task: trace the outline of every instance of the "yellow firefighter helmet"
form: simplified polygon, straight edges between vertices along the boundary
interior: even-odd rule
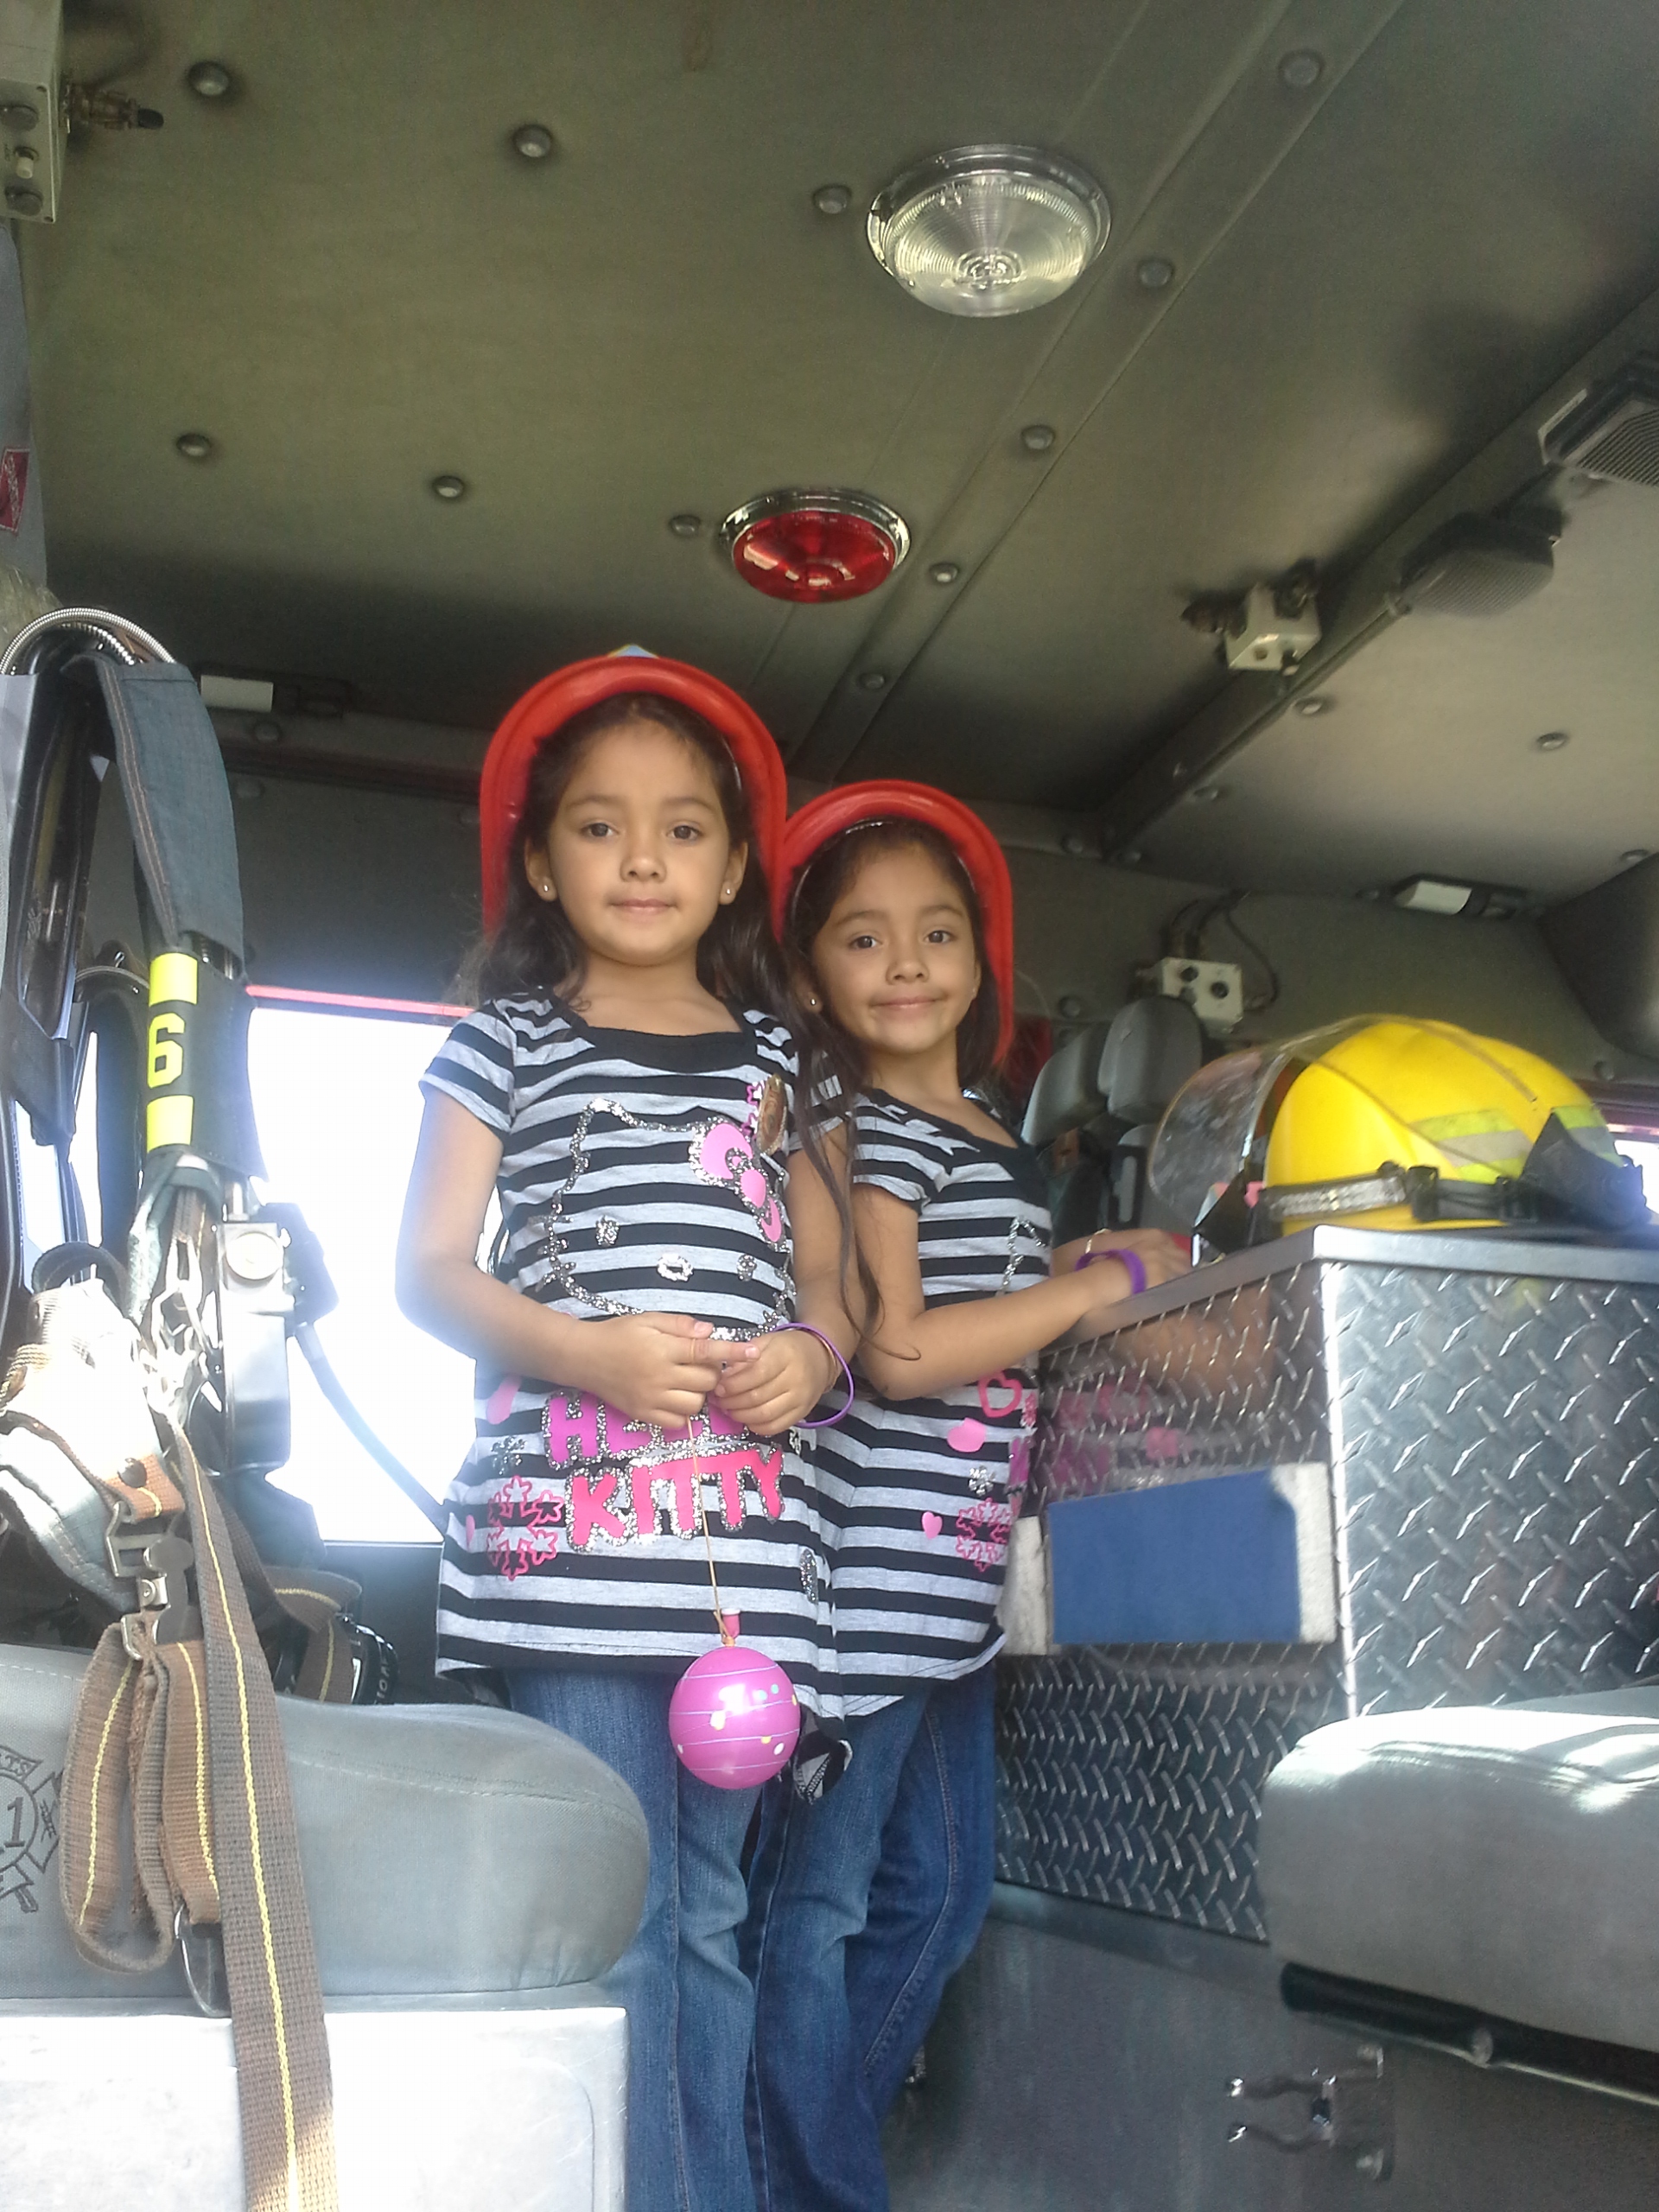
[[[1639,1171],[1620,1156],[1596,1107],[1580,1088],[1550,1064],[1516,1046],[1445,1023],[1401,1016],[1367,1016],[1213,1062],[1184,1087],[1166,1112],[1152,1149],[1149,1176],[1160,1198],[1195,1224],[1234,1223],[1234,1232],[1211,1241],[1242,1243],[1326,1221],[1383,1230],[1445,1226],[1627,1230],[1648,1221]]]

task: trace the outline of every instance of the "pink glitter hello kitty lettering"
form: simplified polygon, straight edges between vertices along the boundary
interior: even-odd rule
[[[588,1394],[555,1390],[543,1416],[543,1436],[550,1468],[567,1470],[568,1512],[563,1524],[569,1546],[576,1552],[658,1535],[690,1539],[700,1535],[692,1442],[680,1430],[665,1434]],[[739,1531],[755,1499],[767,1518],[781,1517],[783,1449],[754,1438],[712,1403],[696,1423],[695,1465],[718,1490],[718,1510],[728,1530]]]

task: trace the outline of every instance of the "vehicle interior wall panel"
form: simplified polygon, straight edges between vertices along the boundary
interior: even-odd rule
[[[1544,938],[1571,987],[1604,1032],[1630,1051],[1659,1057],[1659,861],[1648,859],[1584,894],[1552,910],[1543,919]]]
[[[1363,1011],[1400,1012],[1458,1022],[1522,1045],[1583,1077],[1655,1075],[1655,1064],[1608,1043],[1570,990],[1534,922],[1470,923],[1406,912],[1381,901],[1259,895],[1243,903],[1238,918],[1273,966],[1280,988],[1273,1005],[1250,1015],[1230,1042],[1288,1035]],[[1078,1001],[1077,1022],[1110,1014],[1134,993],[1136,971],[1159,956],[1166,926],[1192,901],[1217,895],[1191,882],[1017,849],[1007,852],[1014,890],[1022,1009],[1056,1014],[1062,997]],[[1216,925],[1208,938],[1208,957],[1243,963],[1248,995],[1259,994],[1265,982],[1261,962]]]
[[[1351,2029],[1289,2014],[1279,2000],[1274,1961],[1259,1952],[1244,1973],[1236,1955],[1251,1948],[1224,1936],[1166,1932],[1104,1907],[1071,1905],[1033,1912],[1023,1893],[1001,1891],[973,1958],[951,1986],[926,2047],[927,2078],[896,2107],[886,2139],[894,2212],[1354,2212],[1381,2202],[1402,2212],[1635,2212],[1650,2203],[1659,2125],[1655,2110],[1537,2078],[1499,2074],[1391,2041],[1383,2045],[1393,2110],[1393,2171],[1380,2188],[1338,2152],[1317,2147],[1293,2154],[1226,2139],[1243,2117],[1288,2131],[1307,2117],[1307,2098],[1243,2107],[1227,2095],[1228,2082],[1357,2064],[1360,2039]]]
[[[458,968],[477,926],[477,830],[467,808],[449,802],[238,775],[233,790],[252,978],[268,985],[452,1001]],[[1598,1033],[1530,921],[1471,924],[1402,912],[1379,902],[1263,895],[1246,900],[1239,918],[1276,973],[1278,997],[1230,1039],[1290,1034],[1363,1009],[1416,1013],[1503,1034],[1587,1078],[1651,1076],[1655,1065]],[[1110,1014],[1135,993],[1136,973],[1160,955],[1168,924],[1191,902],[1216,895],[1205,886],[1011,844],[1020,1008],[1065,1026]],[[123,811],[112,804],[101,810],[89,902],[88,941],[138,943],[129,839]],[[1218,928],[1211,931],[1211,957],[1242,960],[1249,994],[1265,984],[1261,962]]]
[[[290,988],[387,996],[424,1002],[454,1002],[457,965],[478,927],[478,830],[454,804],[423,798],[237,775],[232,786],[251,979]],[[137,951],[140,946],[130,837],[123,810],[112,802],[100,808],[88,901],[86,942],[93,947],[113,938]]]

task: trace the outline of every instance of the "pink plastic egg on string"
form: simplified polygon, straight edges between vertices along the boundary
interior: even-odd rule
[[[783,1669],[759,1650],[734,1643],[720,1645],[693,1662],[676,1686],[670,1705],[670,1732],[677,1757],[696,1777],[719,1789],[753,1788],[779,1772],[796,1745],[801,1727],[798,1698]]]

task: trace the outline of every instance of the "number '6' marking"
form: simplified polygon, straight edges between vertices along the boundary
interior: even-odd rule
[[[182,1046],[170,1039],[184,1033],[185,1021],[176,1014],[163,1013],[153,1016],[149,1027],[148,1084],[150,1089],[166,1088],[178,1080],[183,1071]]]

